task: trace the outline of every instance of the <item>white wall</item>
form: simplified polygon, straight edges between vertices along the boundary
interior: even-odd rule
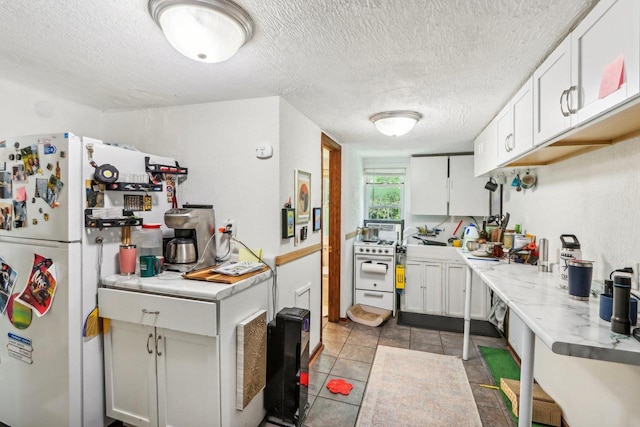
[[[101,111],[78,104],[41,91],[0,79],[0,135],[11,136],[28,135],[46,133],[70,132],[82,136],[89,136],[100,139],[101,123]]]
[[[285,202],[290,198],[295,207],[295,197],[294,172],[296,169],[311,173],[311,207],[322,207],[322,149],[320,128],[285,101],[280,98],[280,121],[279,125],[281,152],[279,170],[279,196],[275,201],[274,211],[279,214]],[[320,331],[322,323],[321,302],[321,258],[322,252],[318,251],[278,268],[279,308],[294,306],[311,309],[310,351],[313,351],[320,341]],[[296,236],[302,226],[307,226],[307,239],[296,244],[296,238],[281,239],[280,222],[274,222],[278,241],[280,241],[280,253],[285,253],[322,243],[321,231],[312,231],[312,214],[306,223],[296,223]]]
[[[553,261],[561,244],[559,234],[575,234],[582,244],[583,259],[594,260],[594,279],[603,279],[616,267],[635,266],[640,260],[637,227],[640,208],[640,137],[630,140],[552,165],[537,169],[538,185],[535,189],[518,192],[505,186],[505,211],[511,214],[510,224],[520,223],[526,231],[550,240],[550,257]],[[569,426],[597,426],[606,425],[627,426],[636,425],[640,415],[638,396],[640,389],[640,367],[595,361],[553,354],[541,341],[536,340],[535,378],[548,393],[559,402]]]
[[[183,166],[189,168],[189,175],[179,188],[178,203],[214,204],[217,225],[226,219],[234,219],[236,223],[237,237],[251,248],[262,248],[266,254],[273,256],[279,253],[279,235],[275,225],[279,223],[279,171],[280,147],[278,122],[279,102],[277,97],[130,111],[104,113],[104,133],[105,141],[134,144],[138,149],[174,158]],[[262,160],[255,157],[255,148],[260,144],[271,144],[274,148],[274,156],[270,159]]]
[[[364,182],[363,175],[363,158],[347,145],[342,147],[342,161],[341,212],[342,216],[341,231],[342,250],[340,296],[340,317],[346,318],[346,311],[353,303],[353,244],[356,238],[346,239],[345,236],[362,226],[364,197],[363,186]]]

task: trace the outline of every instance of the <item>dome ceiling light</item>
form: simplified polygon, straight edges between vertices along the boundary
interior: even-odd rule
[[[225,0],[149,0],[148,5],[149,12],[155,22],[162,30],[169,43],[179,52],[189,58],[200,62],[213,63],[221,62],[230,58],[252,37],[253,29],[253,21],[247,12],[231,1]]]
[[[412,111],[388,111],[384,112],[378,113],[370,117],[370,119],[381,133],[388,136],[401,136],[406,134],[412,130],[418,121],[422,118],[422,114]]]

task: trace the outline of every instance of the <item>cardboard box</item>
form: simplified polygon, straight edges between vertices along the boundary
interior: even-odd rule
[[[533,398],[532,421],[543,424],[551,425],[557,427],[561,426],[562,411],[558,404],[537,384],[534,383],[533,392]],[[518,418],[519,408],[520,381],[516,380],[501,378],[500,386],[502,390],[512,403],[512,412]]]

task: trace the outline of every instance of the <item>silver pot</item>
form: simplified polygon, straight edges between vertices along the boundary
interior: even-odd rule
[[[378,233],[379,233],[379,229],[377,228],[363,227],[361,229],[361,239],[364,241],[375,241],[379,240]]]
[[[166,262],[172,264],[187,264],[196,262],[197,258],[195,242],[191,239],[185,238],[175,238],[167,243],[166,251],[167,257]]]

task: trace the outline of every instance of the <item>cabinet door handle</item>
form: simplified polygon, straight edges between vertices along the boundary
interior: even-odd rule
[[[379,298],[383,298],[383,295],[381,294],[365,293],[364,292],[364,296]]]
[[[153,352],[153,351],[150,347],[150,341],[153,337],[153,334],[150,333],[148,337],[147,344],[147,349],[149,354],[152,354]]]
[[[560,108],[561,112],[564,117],[568,117],[570,113],[565,111],[563,107],[562,101],[564,96],[566,95],[568,99],[568,94],[569,90],[564,90],[561,95],[560,100]],[[568,106],[568,101],[567,104]]]
[[[160,355],[161,357],[162,353],[159,348],[159,344],[162,337],[161,335],[158,335],[156,341],[156,352],[159,357]]]
[[[571,114],[573,114],[577,113],[577,109],[575,109],[571,108],[569,100],[572,92],[577,90],[577,87],[575,86],[571,86],[568,90],[566,100],[568,112]]]
[[[160,314],[160,311],[149,311],[145,308],[144,308],[141,310],[143,314]]]
[[[509,151],[513,151],[515,147],[514,144],[514,136],[512,132],[509,136]]]
[[[508,141],[509,137],[508,134],[505,138],[504,143],[504,147],[506,152],[509,152],[509,148]]]

